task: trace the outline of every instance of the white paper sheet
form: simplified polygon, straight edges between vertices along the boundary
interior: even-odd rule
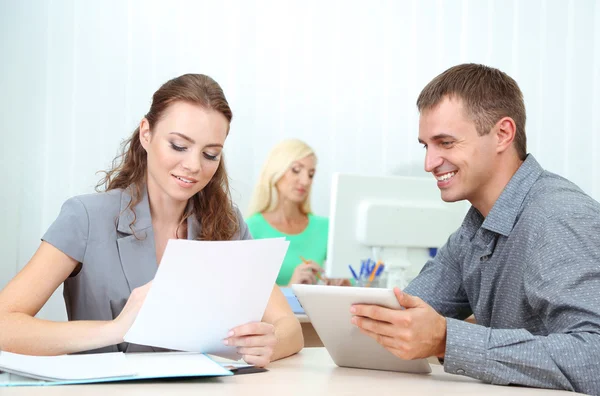
[[[127,361],[136,372],[136,376],[146,378],[199,376],[203,374],[218,375],[227,374],[228,370],[224,369],[221,364],[216,362],[204,354],[183,352],[159,352],[157,353],[130,353],[126,354]]]
[[[239,358],[233,347],[223,345],[223,340],[231,328],[247,323],[261,320],[289,244],[284,238],[235,241],[207,241],[169,240],[158,270],[144,303],[134,323],[125,336],[127,342],[185,351],[208,353],[235,359]]]
[[[120,377],[134,376],[135,372],[122,352],[97,354],[68,355],[52,356],[32,356],[16,354],[2,351],[0,355],[0,369],[28,377],[46,380],[81,380]]]
[[[221,364],[203,354],[184,352],[133,353],[125,354],[121,352],[77,355],[45,356],[31,356],[2,352],[0,356],[0,369],[5,370],[0,376],[0,387],[7,386],[42,386],[123,381],[159,378],[171,378],[233,375],[230,371]]]

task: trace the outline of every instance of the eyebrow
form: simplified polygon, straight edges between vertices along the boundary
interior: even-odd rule
[[[186,135],[178,132],[172,132],[169,134],[173,134],[178,136],[184,139],[193,144],[196,143],[193,139]]]
[[[169,134],[173,134],[178,136],[186,140],[192,144],[193,144],[197,143],[190,137],[184,134],[177,132],[172,132]],[[216,147],[223,148],[223,146],[222,144],[214,143],[212,144],[208,144],[203,147],[209,148],[212,147]]]
[[[293,162],[292,165],[292,167],[297,166],[301,168],[305,168],[306,167],[302,164],[298,162]],[[309,171],[314,171],[317,169],[315,168],[309,168]]]
[[[439,134],[432,137],[431,140],[435,141],[449,138],[456,139],[456,137],[450,134],[442,133],[443,134]],[[423,139],[418,138],[419,143],[424,144],[426,143],[422,140]]]

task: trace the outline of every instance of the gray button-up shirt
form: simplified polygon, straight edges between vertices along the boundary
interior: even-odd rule
[[[496,384],[518,384],[537,387],[556,388],[595,394],[600,394],[600,204],[582,192],[576,185],[561,177],[543,170],[530,154],[507,185],[486,219],[472,206],[461,226],[406,289],[407,293],[419,296],[447,319],[447,336],[444,368],[447,372],[465,375]],[[477,325],[462,321],[472,313],[476,316]]]
[[[64,203],[58,217],[41,238],[80,263],[80,267],[64,282],[64,297],[69,320],[113,320],[120,314],[134,289],[145,284],[153,279],[158,268],[149,199],[145,190],[135,208],[128,208],[131,198],[129,190],[115,189],[107,192],[83,195],[71,198]],[[125,343],[92,350],[86,352],[135,352],[166,351],[161,348]],[[239,224],[239,231],[232,239],[252,239],[240,212],[235,208]],[[201,225],[195,218],[188,218],[188,239],[196,239],[201,231]]]

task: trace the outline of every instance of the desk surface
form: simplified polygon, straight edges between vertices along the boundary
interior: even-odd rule
[[[107,394],[156,395],[196,395],[207,392],[212,395],[221,395],[242,394],[246,396],[272,394],[313,396],[319,394],[360,394],[367,395],[376,390],[378,394],[433,395],[447,394],[466,395],[510,395],[575,394],[570,392],[552,391],[539,389],[488,385],[469,378],[444,373],[442,366],[432,365],[432,375],[420,375],[368,370],[342,368],[335,366],[325,348],[309,348],[302,351],[297,355],[272,363],[269,367],[269,372],[225,377],[176,381],[175,380],[85,385],[37,387],[0,388],[0,395],[103,395]]]

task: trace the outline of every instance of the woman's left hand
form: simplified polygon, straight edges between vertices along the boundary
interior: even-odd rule
[[[343,278],[327,278],[326,281],[326,285],[335,286],[351,286],[351,283],[349,279]]]
[[[228,336],[224,341],[225,345],[237,347],[237,351],[245,362],[260,367],[264,367],[271,361],[277,341],[275,334],[275,326],[269,323],[261,322],[254,322],[236,327],[229,332]]]

